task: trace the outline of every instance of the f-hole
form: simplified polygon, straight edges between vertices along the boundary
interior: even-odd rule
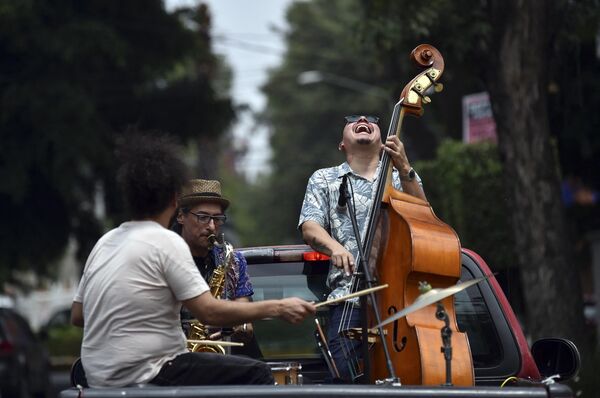
[[[399,326],[398,324],[399,320],[395,320],[393,324],[393,329],[392,340],[394,349],[396,352],[400,352],[406,347],[407,337],[403,336],[399,342],[398,339]],[[397,312],[396,306],[390,306],[388,309],[388,315],[391,316]]]

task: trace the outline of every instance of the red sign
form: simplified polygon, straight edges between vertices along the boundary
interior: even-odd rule
[[[497,143],[496,126],[493,116],[489,96],[487,92],[480,93],[464,96],[462,101],[463,121],[463,142],[467,143],[471,143],[484,140],[489,140]]]

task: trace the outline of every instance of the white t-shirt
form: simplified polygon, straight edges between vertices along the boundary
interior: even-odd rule
[[[210,289],[195,265],[189,247],[179,235],[152,221],[129,221],[108,232],[98,241],[88,258],[74,301],[83,303],[84,331],[81,353],[82,361],[90,387],[116,387],[149,382],[156,376],[164,363],[178,355],[187,352],[186,339],[182,331],[179,313],[182,301],[196,297]]]

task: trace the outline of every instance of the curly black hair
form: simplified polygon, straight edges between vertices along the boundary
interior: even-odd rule
[[[125,203],[132,218],[137,220],[155,216],[162,212],[182,189],[188,178],[187,168],[182,159],[182,151],[173,138],[167,134],[154,131],[148,132],[129,130],[117,140],[116,156],[120,164],[117,174],[117,182],[124,196]]]

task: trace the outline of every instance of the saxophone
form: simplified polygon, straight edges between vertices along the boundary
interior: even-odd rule
[[[233,260],[233,246],[224,240],[224,234],[221,234],[218,240],[215,235],[211,235],[207,238],[212,246],[223,248],[224,254],[223,262],[217,265],[208,283],[211,293],[215,298],[220,299],[225,286],[227,272]],[[190,324],[189,332],[187,336],[187,340],[209,340],[209,332],[208,328],[197,320],[192,320]],[[221,345],[212,345],[201,343],[193,343],[188,341],[187,347],[190,352],[208,352],[222,354],[226,353],[225,348]]]

